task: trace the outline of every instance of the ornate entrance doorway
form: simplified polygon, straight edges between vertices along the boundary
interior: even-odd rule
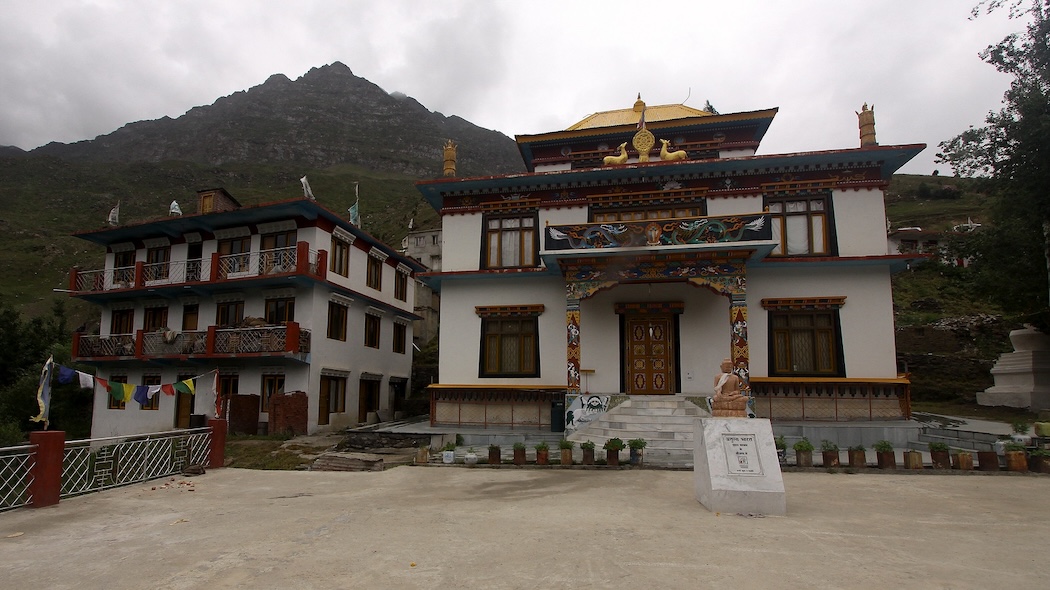
[[[627,394],[646,395],[673,394],[675,385],[674,347],[676,340],[674,332],[675,324],[673,316],[669,314],[631,314],[625,316],[625,388]]]

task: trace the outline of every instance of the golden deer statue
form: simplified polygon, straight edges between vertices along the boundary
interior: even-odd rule
[[[687,152],[683,150],[668,151],[669,141],[664,139],[659,139],[662,145],[660,155],[661,160],[668,161],[686,160],[688,156]]]
[[[627,160],[628,157],[626,149],[627,142],[623,142],[618,148],[621,154],[614,156],[606,156],[603,160],[603,166],[624,164]]]

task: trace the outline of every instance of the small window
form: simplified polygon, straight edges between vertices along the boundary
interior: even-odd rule
[[[485,243],[484,268],[504,268],[533,267],[537,265],[538,245],[535,215],[506,217],[502,216],[490,216],[485,218]]]
[[[774,256],[791,256],[828,255],[833,253],[827,197],[798,197],[785,198],[765,198],[765,209],[770,215],[773,239],[779,242],[770,254]]]
[[[367,266],[367,279],[366,283],[369,288],[382,291],[382,278],[383,262],[377,258],[369,255]]]
[[[335,340],[346,341],[347,317],[347,307],[338,303],[329,301],[328,315],[327,338]]]
[[[367,314],[365,316],[365,325],[364,346],[372,348],[380,348],[380,340],[381,318],[378,316]]]
[[[481,377],[511,376],[516,377],[539,377],[539,352],[537,339],[538,317],[527,318],[492,317],[482,319],[482,342]]]
[[[149,248],[146,252],[146,263],[144,267],[144,280],[149,281],[155,281],[167,279],[169,275],[170,245],[157,248]]]
[[[231,301],[216,304],[216,325],[220,327],[229,327],[238,325],[243,321],[244,315],[244,301]]]
[[[262,379],[262,384],[260,400],[261,407],[260,410],[261,413],[268,413],[268,409],[270,404],[271,398],[275,395],[283,394],[285,383],[285,375],[264,375]]]
[[[280,298],[278,299],[270,299],[266,300],[265,317],[266,322],[270,324],[279,324],[294,321],[295,309],[295,298]]]
[[[155,331],[159,329],[168,327],[168,307],[151,307],[144,310],[144,320],[143,329],[147,332]]]
[[[114,254],[114,272],[113,277],[114,287],[119,288],[128,288],[133,286],[134,281],[135,251],[123,251]]]
[[[771,376],[843,376],[844,372],[841,361],[841,343],[839,339],[838,311],[774,311],[770,313],[771,333]]]
[[[107,398],[107,408],[111,410],[124,410],[126,407],[126,403],[123,399],[123,384],[127,383],[127,375],[114,375],[109,378],[110,388],[110,392]]]
[[[139,405],[141,410],[159,410],[159,403],[161,394],[158,392],[148,399],[147,403],[144,405]],[[157,386],[161,385],[161,377],[158,375],[143,376],[143,386]]]
[[[395,323],[393,327],[393,352],[403,354],[406,352],[406,344],[407,328],[405,324]]]
[[[396,299],[402,301],[407,301],[408,279],[408,274],[398,271],[395,275],[395,281],[394,294]]]
[[[199,315],[199,304],[191,304],[183,306],[182,331],[196,331],[198,327]]]
[[[333,235],[331,247],[332,251],[331,262],[331,271],[345,277],[349,277],[350,244],[334,236]]]

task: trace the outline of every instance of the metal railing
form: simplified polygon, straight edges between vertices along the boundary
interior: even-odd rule
[[[36,445],[25,445],[0,449],[0,511],[11,509],[27,505],[32,501],[31,488],[33,478],[30,468],[35,458]]]
[[[66,441],[62,469],[61,497],[63,498],[146,481],[180,473],[189,465],[202,465],[207,463],[211,438],[211,428],[194,429],[153,433],[141,435]]]
[[[238,278],[248,276],[255,276],[288,273],[296,271],[297,255],[295,246],[254,252],[225,255],[219,257],[218,277],[223,278]]]
[[[147,356],[164,356],[198,354],[206,353],[207,331],[189,331],[183,332],[165,331],[143,332],[143,354]],[[83,351],[83,344],[87,337],[81,336],[81,351]]]
[[[135,336],[131,334],[117,334],[108,336],[81,336],[78,351],[78,356],[83,357],[128,356],[135,356]]]
[[[215,331],[215,353],[283,352],[285,348],[287,328],[283,326],[240,329],[219,329]]]
[[[171,357],[187,355],[236,354],[247,353],[269,353],[282,354],[290,352],[289,345],[295,343],[288,340],[289,325],[268,325],[259,327],[215,329],[214,344],[209,348],[209,332],[203,330],[179,332],[172,330],[142,331],[141,357]],[[138,356],[136,335],[125,334],[105,336],[95,335],[81,335],[76,339],[75,352],[77,358],[117,357]],[[298,333],[298,348],[290,351],[302,353],[310,353],[311,331],[299,328]]]
[[[869,421],[909,419],[911,414],[910,397],[910,384],[906,377],[894,379],[869,380],[822,378],[752,378],[750,384],[756,413],[761,417],[780,420]]]

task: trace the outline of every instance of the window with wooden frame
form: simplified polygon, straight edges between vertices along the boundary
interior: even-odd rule
[[[384,262],[378,258],[370,255],[368,257],[367,266],[366,285],[371,288],[380,291],[382,290],[382,278]]]
[[[239,386],[239,378],[237,374],[220,374],[218,377],[218,395],[224,400],[230,400],[234,395],[238,394]],[[229,414],[229,402],[227,401],[224,412],[224,416]]]
[[[273,299],[267,299],[265,303],[265,319],[268,324],[280,324],[294,321],[295,311],[295,298],[275,298]]]
[[[351,245],[347,242],[333,235],[331,242],[331,259],[330,270],[335,273],[345,277],[349,277],[349,267],[350,251]]]
[[[199,317],[199,304],[185,304],[183,308],[182,331],[196,331],[198,327]]]
[[[230,273],[234,273],[245,272],[249,270],[251,240],[250,236],[244,236],[230,239],[220,240],[218,243],[218,252],[220,255],[220,276],[224,277]]]
[[[393,352],[402,354],[406,353],[407,326],[404,324],[395,322],[393,328],[393,343],[392,348]]]
[[[159,402],[161,394],[158,392],[151,397],[149,397],[147,403],[144,405],[140,404],[140,410],[159,410]],[[148,375],[143,377],[142,385],[147,386],[157,386],[161,385],[161,375]]]
[[[297,230],[292,230],[262,235],[260,239],[260,274],[291,272],[294,268]]]
[[[260,413],[267,413],[272,397],[284,393],[285,377],[283,374],[269,374],[262,377],[260,402],[261,406]]]
[[[789,300],[764,299],[761,304],[769,311],[770,339],[770,376],[812,376],[841,377],[846,374],[842,361],[842,347],[840,330],[839,311],[845,297],[836,298]]]
[[[127,375],[111,375],[108,381],[110,382],[111,388],[116,388],[118,395],[123,396],[123,391],[120,385],[127,383]],[[114,410],[122,410],[126,409],[126,402],[122,399],[115,399],[112,393],[107,393],[107,409]]]
[[[372,348],[380,348],[381,317],[371,314],[366,314],[364,326],[365,331],[364,336],[364,346]]]
[[[144,280],[149,281],[155,281],[167,279],[169,275],[170,246],[165,246],[146,249],[146,263],[144,267]]]
[[[133,249],[129,251],[114,252],[114,267],[113,278],[114,286],[126,288],[131,287],[134,281],[134,270],[136,253]]]
[[[244,301],[229,301],[227,302],[220,302],[216,304],[216,318],[215,325],[221,327],[228,327],[235,326],[243,321],[244,315]]]
[[[544,310],[544,305],[521,305],[519,306],[478,306],[475,311],[481,318],[481,355],[479,373],[479,377],[539,377],[540,371],[538,337],[538,317]]]
[[[110,330],[110,335],[124,335],[134,333],[134,309],[119,309],[112,311]]]
[[[535,267],[538,263],[538,239],[536,229],[536,214],[518,215],[499,215],[493,214],[485,216],[485,240],[483,260],[483,269]]]
[[[347,312],[348,310],[346,306],[336,302],[330,301],[328,309],[327,338],[335,340],[346,341],[347,319]]]
[[[408,275],[398,270],[395,274],[394,295],[396,300],[407,301],[408,281]]]
[[[764,208],[770,215],[773,239],[780,243],[771,251],[771,256],[814,256],[834,254],[830,205],[830,199],[827,195],[815,196],[794,195],[785,197],[764,197]]]
[[[346,410],[346,378],[326,375],[322,375],[320,381],[321,395],[321,399],[327,398],[328,402],[328,413],[344,413]]]
[[[168,307],[147,307],[144,310],[143,330],[147,332],[155,331],[162,328],[167,328],[168,324]]]

